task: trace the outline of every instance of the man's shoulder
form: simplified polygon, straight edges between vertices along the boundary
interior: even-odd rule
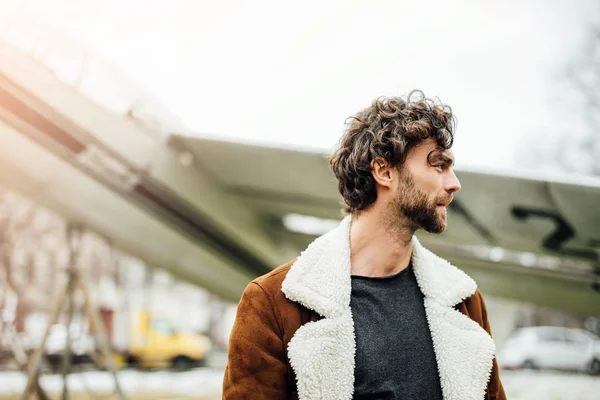
[[[276,268],[272,271],[253,280],[252,283],[254,283],[261,287],[264,291],[273,294],[281,290],[281,286],[287,274],[296,260],[292,260],[287,263],[280,266]]]

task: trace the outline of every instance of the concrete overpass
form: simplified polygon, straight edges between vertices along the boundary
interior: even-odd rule
[[[300,215],[339,220],[339,197],[324,154],[223,141],[189,135],[175,125],[169,130],[105,108],[11,46],[0,44],[0,182],[74,221],[80,222],[109,239],[116,246],[156,267],[164,268],[180,278],[199,285],[227,299],[236,302],[249,280],[295,257],[315,236],[293,231],[284,223],[287,215]],[[421,235],[426,244],[474,277],[484,292],[587,315],[600,315],[600,294],[598,290],[598,250],[600,246],[600,181],[586,178],[559,180],[520,174],[458,170],[463,187],[450,212],[450,230],[441,236]]]

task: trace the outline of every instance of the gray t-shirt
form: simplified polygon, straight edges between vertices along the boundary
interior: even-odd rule
[[[352,276],[351,306],[354,322],[356,341],[355,391],[353,399],[436,400],[442,400],[442,394],[435,355],[429,328],[426,317],[422,293],[419,288],[411,265],[406,269],[394,275],[386,277],[372,277]]]

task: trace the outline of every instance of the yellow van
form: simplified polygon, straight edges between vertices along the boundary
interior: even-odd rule
[[[164,317],[157,317],[146,311],[141,311],[132,314],[130,327],[127,359],[129,363],[144,368],[165,368],[184,369],[202,365],[209,353],[212,345],[211,341],[206,335],[189,333],[180,333],[175,331],[169,319]]]

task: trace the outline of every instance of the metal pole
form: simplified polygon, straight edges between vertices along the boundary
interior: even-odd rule
[[[111,351],[108,344],[106,331],[104,325],[95,308],[92,306],[90,297],[86,287],[82,279],[78,275],[77,280],[78,284],[84,296],[84,302],[87,312],[92,318],[92,322],[96,338],[100,347],[101,352],[105,360],[106,365],[114,380],[117,393],[120,400],[126,400],[121,389],[119,383],[116,373],[116,368],[114,364]]]
[[[68,277],[67,290],[66,294],[68,305],[66,327],[66,341],[63,355],[61,368],[63,383],[62,400],[68,400],[68,378],[72,365],[72,352],[71,327],[75,305],[74,302],[74,293],[76,286],[76,265],[80,247],[81,240],[79,227],[73,223],[69,223],[67,227],[66,238],[69,251],[68,269],[67,271]]]
[[[68,283],[56,296],[48,323],[46,327],[40,344],[31,357],[27,373],[27,383],[24,391],[20,398],[22,400],[27,400],[32,387],[37,380],[36,376],[38,371],[39,365],[45,348],[45,344],[51,327],[57,320],[63,305],[66,298],[67,289]]]
[[[72,364],[71,328],[70,330],[73,317],[74,309],[74,298],[73,294],[74,290],[74,283],[73,272],[72,269],[69,273],[69,278],[67,290],[67,296],[68,306],[66,328],[66,341],[62,361],[62,375],[63,383],[62,400],[68,400],[68,376],[70,372]]]

